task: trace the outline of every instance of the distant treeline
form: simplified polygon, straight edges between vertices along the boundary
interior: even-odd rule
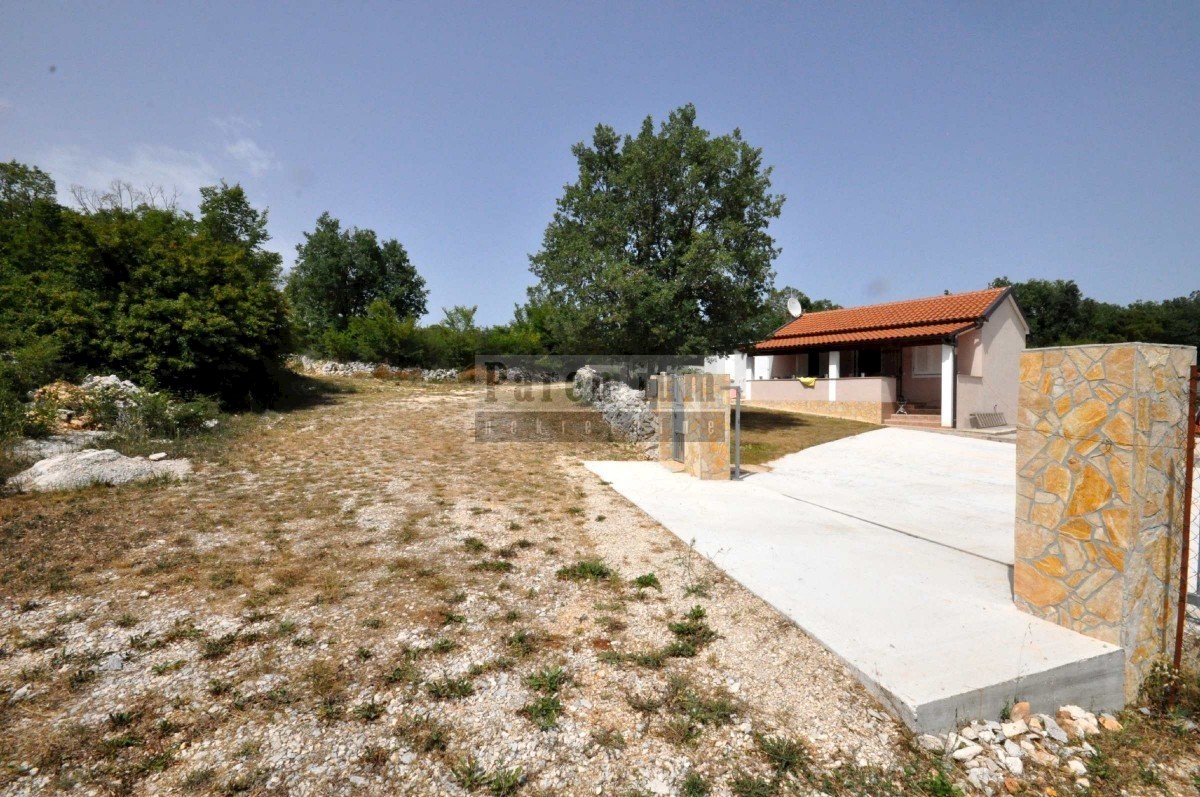
[[[991,287],[1011,286],[1031,329],[1027,344],[1033,347],[1109,342],[1145,342],[1184,345],[1200,347],[1200,289],[1188,295],[1162,301],[1137,301],[1124,305],[1103,302],[1085,297],[1074,280],[1051,280],[1035,279],[1016,283],[1003,276],[992,281]]]
[[[770,168],[737,131],[717,137],[697,126],[691,105],[673,111],[657,128],[648,117],[634,136],[598,125],[591,140],[574,145],[579,177],[564,188],[539,250],[528,258],[535,280],[508,323],[477,325],[475,305],[443,308],[440,321],[422,326],[418,320],[427,312],[427,285],[400,242],[322,214],[297,248],[296,266],[284,277],[281,256],[267,249],[267,211],[254,208],[239,184],[203,187],[197,213],[182,210],[164,193],[117,182],[107,191],[74,190],[75,208],[60,204],[52,176],[33,166],[0,162],[0,427],[18,411],[25,393],[51,380],[107,371],[182,396],[211,395],[227,406],[261,405],[273,400],[289,353],[427,367],[464,367],[478,354],[720,354],[762,339],[788,319],[786,300],[795,295],[809,312],[839,306],[774,283],[773,263],[779,252],[767,226],[779,214],[785,198],[770,191]],[[1074,281],[1032,280],[1012,285],[1032,328],[1030,346],[1131,340],[1200,345],[1200,291],[1172,300],[1115,305],[1085,298]]]
[[[518,307],[511,323],[483,328],[475,323],[475,307],[451,307],[439,323],[419,327],[416,320],[427,309],[425,284],[397,240],[380,241],[372,230],[346,229],[325,213],[299,248],[296,267],[284,278],[279,254],[267,250],[267,211],[254,209],[241,186],[222,184],[203,189],[197,214],[179,209],[168,195],[118,182],[106,191],[74,190],[77,208],[60,205],[52,177],[34,166],[0,162],[0,416],[15,414],[26,393],[56,378],[77,379],[85,373],[115,373],[146,386],[185,396],[217,396],[227,407],[268,404],[276,393],[285,357],[293,352],[421,366],[460,366],[469,364],[477,352],[536,353],[546,350],[536,323],[536,308]]]

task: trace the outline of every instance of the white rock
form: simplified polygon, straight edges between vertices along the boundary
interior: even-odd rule
[[[954,759],[961,762],[970,761],[983,752],[983,748],[976,744],[968,744],[952,754]]]
[[[670,785],[664,781],[661,777],[657,777],[648,782],[648,789],[652,794],[663,795],[669,795],[671,791]]]
[[[1007,756],[1004,761],[1005,765],[1012,774],[1019,777],[1023,774],[1023,763],[1020,757],[1013,756]]]
[[[1046,734],[1050,738],[1060,743],[1064,744],[1068,742],[1069,738],[1066,733],[1058,724],[1055,720],[1047,715],[1039,715]]]
[[[124,668],[124,660],[119,653],[112,653],[101,662],[100,667],[101,671],[118,671]]]
[[[157,452],[149,455],[147,459],[152,462],[157,462],[163,460],[167,458],[166,452]]]
[[[963,727],[959,733],[960,736],[970,741],[976,741],[979,737],[978,731],[972,726],[968,725],[968,726]]]
[[[1075,775],[1081,777],[1087,775],[1087,769],[1085,764],[1079,758],[1071,758],[1066,762],[1067,768]]]
[[[1001,731],[1007,739],[1011,739],[1020,736],[1028,731],[1028,727],[1024,720],[1015,720],[1017,721],[1001,723]]]
[[[941,737],[928,734],[921,734],[917,740],[919,745],[928,752],[943,752],[945,749],[945,742]]]
[[[190,460],[184,459],[152,463],[145,459],[127,457],[114,450],[104,449],[62,454],[41,461],[10,479],[8,484],[23,492],[38,492],[79,489],[95,484],[118,485],[163,477],[182,479],[192,471]]]

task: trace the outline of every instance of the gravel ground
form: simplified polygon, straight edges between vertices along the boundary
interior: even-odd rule
[[[872,788],[832,788],[829,783],[862,783],[931,762],[829,653],[599,481],[579,460],[636,457],[633,446],[602,442],[480,443],[472,438],[479,397],[471,388],[370,382],[306,409],[262,418],[187,482],[6,499],[1,509],[6,546],[0,631],[0,794],[39,794],[60,789],[83,794],[261,793],[266,794],[703,794],[813,793],[883,793]],[[776,758],[764,753],[764,736],[776,740]]]

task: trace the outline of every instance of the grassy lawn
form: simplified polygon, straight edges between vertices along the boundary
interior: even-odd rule
[[[810,415],[787,411],[743,406],[742,413],[741,453],[743,464],[761,464],[810,447],[879,428],[875,425],[861,422]]]

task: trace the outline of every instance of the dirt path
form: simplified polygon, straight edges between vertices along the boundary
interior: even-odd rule
[[[363,381],[353,393],[305,410],[265,418],[187,484],[3,499],[0,630],[0,786],[6,794],[39,793],[56,787],[128,793],[208,792],[433,794],[500,793],[545,794],[666,794],[705,781],[714,795],[823,782],[828,791],[884,793],[892,788],[883,772],[907,755],[902,734],[831,656],[580,467],[580,458],[631,457],[628,447],[609,443],[479,443],[474,441],[474,390]]]

